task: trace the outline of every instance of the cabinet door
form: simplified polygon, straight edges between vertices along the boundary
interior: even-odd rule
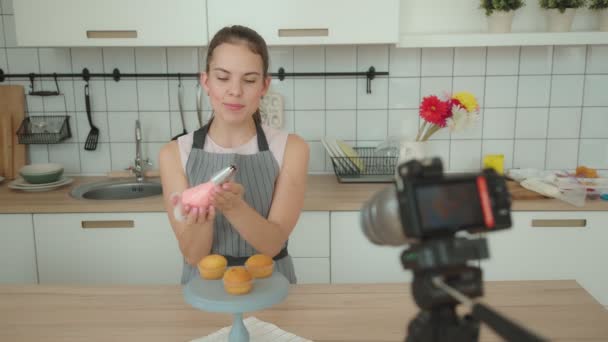
[[[331,277],[332,283],[371,283],[411,281],[411,271],[403,269],[400,259],[401,254],[405,247],[393,247],[376,245],[369,241],[362,231],[359,221],[359,211],[355,212],[331,212]]]
[[[261,1],[239,0],[208,0],[209,33],[210,37],[223,27],[237,24],[247,26],[257,31],[266,41],[268,45],[303,45],[326,44],[365,44],[394,43],[398,41],[399,29],[398,25],[399,13],[399,0],[368,1],[364,0],[334,0],[330,1],[318,0],[301,1],[297,0],[267,0]]]
[[[328,258],[330,253],[329,248],[329,237],[330,233],[329,222],[329,212],[303,212],[300,216],[299,220],[290,237],[288,246],[289,254],[293,257],[315,257]]]
[[[206,19],[206,0],[196,0],[163,1],[159,0],[68,0],[21,0],[13,2],[18,46],[187,46],[195,46],[206,45],[207,40]]]
[[[34,216],[40,283],[115,284],[179,284],[183,261],[177,242],[165,213],[105,213],[103,214],[35,214]]]
[[[0,217],[0,283],[5,284],[28,283],[37,283],[34,235],[32,221],[32,215],[28,214],[2,214]]]
[[[299,258],[295,257],[293,260],[298,284],[317,284],[321,283],[325,284],[330,283],[330,271],[329,258]]]

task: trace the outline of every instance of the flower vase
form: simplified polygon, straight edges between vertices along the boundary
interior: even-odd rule
[[[599,30],[604,32],[608,32],[608,9],[604,9],[599,12],[599,22],[600,22],[599,26]]]
[[[401,143],[399,156],[397,165],[400,165],[408,161],[415,159],[422,159],[426,157],[427,153],[427,143],[419,141],[406,141]]]
[[[572,8],[567,8],[563,14],[557,9],[547,9],[548,19],[548,31],[553,32],[569,32],[571,29],[576,9]]]
[[[491,15],[487,17],[488,28],[488,32],[493,33],[506,33],[511,32],[512,21],[514,15],[514,11],[494,11]]]

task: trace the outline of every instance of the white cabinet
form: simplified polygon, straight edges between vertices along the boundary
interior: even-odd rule
[[[399,0],[383,0],[377,1],[355,0],[310,0],[306,1],[296,0],[264,0],[260,1],[240,0],[208,0],[208,11],[209,33],[210,39],[217,31],[223,27],[237,24],[247,26],[257,31],[266,41],[268,45],[307,45],[330,44],[367,44],[394,43],[398,41]]]
[[[502,231],[486,235],[489,245],[490,259],[481,262],[485,280],[534,280],[575,279],[600,302],[604,305],[608,305],[608,278],[605,263],[608,258],[608,251],[605,246],[608,239],[606,228],[608,213],[576,211],[577,212],[516,212],[512,213],[513,223],[512,228]]]
[[[290,237],[288,249],[290,254],[293,258],[295,270],[298,282],[302,284],[309,283],[330,283],[330,277],[329,261],[330,251],[330,243],[329,245],[330,231],[329,212],[302,212],[297,224]]]
[[[17,45],[22,46],[187,46],[201,46],[207,44],[206,0],[181,0],[177,1],[157,0],[52,0],[18,0],[13,3],[16,28]]]
[[[34,239],[34,234],[31,214],[2,214],[0,217],[0,284],[37,283],[36,262]]]
[[[411,271],[403,269],[400,259],[401,254],[405,247],[393,247],[376,245],[369,241],[362,231],[359,221],[359,212],[331,212],[331,277],[332,283],[371,283],[411,281]]]
[[[128,213],[92,214],[34,214],[34,221],[40,284],[63,283],[94,284],[179,284],[182,270],[183,259],[173,232],[165,213]]]

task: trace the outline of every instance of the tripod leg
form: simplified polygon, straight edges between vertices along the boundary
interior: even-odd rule
[[[408,327],[408,335],[405,340],[407,342],[446,342],[451,341],[474,342],[478,341],[479,335],[479,322],[471,317],[460,318],[456,315],[454,306],[443,306],[429,310],[422,310],[410,323]]]

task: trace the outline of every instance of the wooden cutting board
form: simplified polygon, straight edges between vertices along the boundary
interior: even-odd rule
[[[540,194],[527,189],[523,187],[518,183],[514,181],[507,181],[507,186],[513,200],[531,200],[546,199],[549,198]]]
[[[1,175],[10,180],[14,179],[18,176],[18,172],[27,162],[27,156],[26,145],[19,144],[17,135],[16,133],[25,116],[25,96],[24,87],[19,85],[9,85],[7,86],[0,86],[0,125],[1,142],[0,151],[0,169]],[[8,143],[12,140],[12,144]]]

